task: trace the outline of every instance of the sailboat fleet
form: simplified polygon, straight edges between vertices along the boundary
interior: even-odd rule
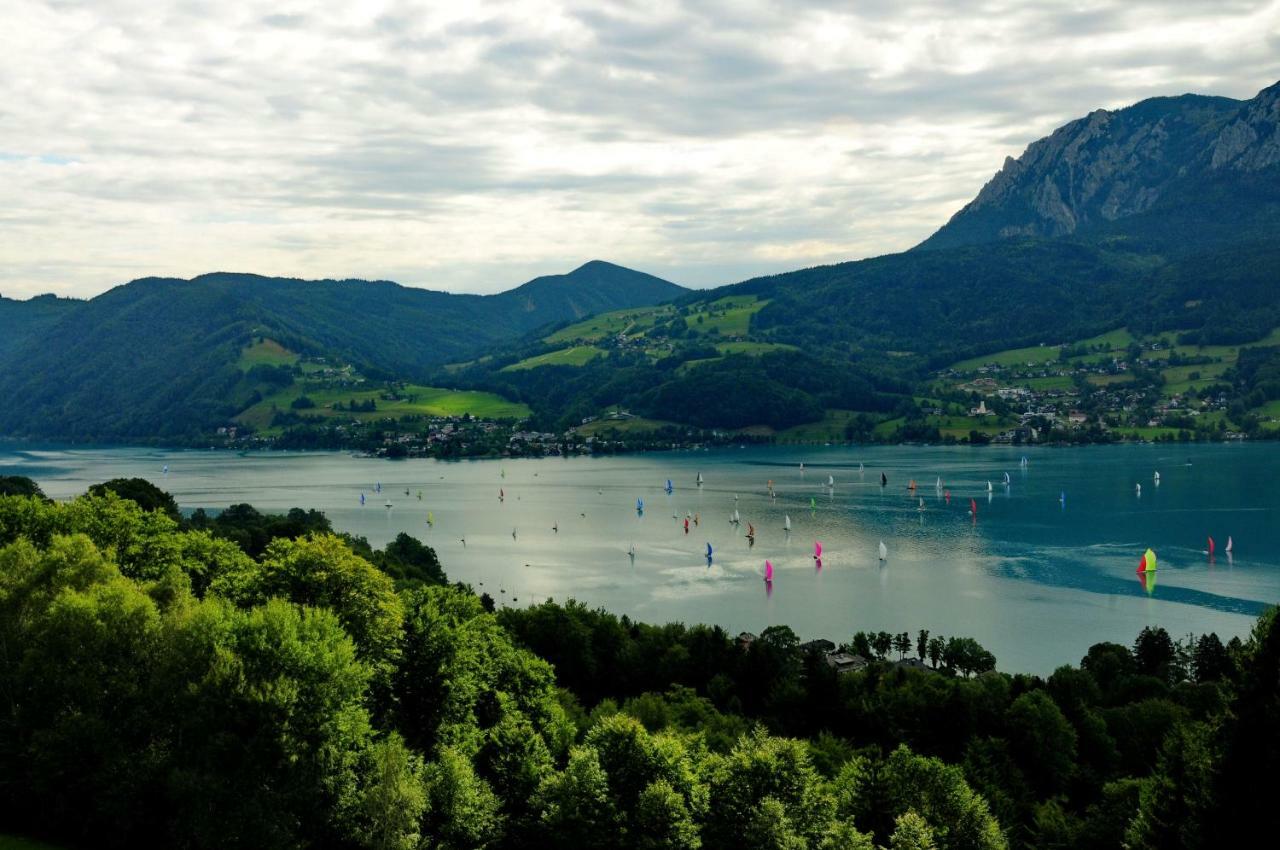
[[[1158,563],[1155,551],[1148,547],[1141,555],[1136,571],[1145,590],[1149,593],[1154,591]],[[907,485],[908,495],[916,498],[916,510],[923,514],[926,509],[925,499],[917,495],[915,479]],[[1218,547],[1212,535],[1206,537],[1206,548],[1200,551],[1213,562]],[[742,525],[738,495],[734,494],[734,506],[729,522],[736,527]],[[823,544],[815,539],[813,546],[812,559],[817,567],[822,567]],[[764,582],[771,587],[774,580],[774,566],[771,559],[765,559]],[[684,534],[690,534],[690,523],[698,524],[697,515],[686,509],[683,522]],[[877,545],[878,562],[883,565],[888,561],[888,547],[883,539]],[[944,490],[941,476],[935,476],[935,489],[941,498],[945,491],[946,504],[950,505],[950,490]],[[755,544],[757,536],[754,524],[748,521],[745,536],[749,546]],[[711,567],[714,559],[714,547],[708,540],[705,544],[705,559],[707,567]],[[782,527],[788,540],[793,529],[790,513],[784,513]],[[970,497],[968,514],[976,525],[978,515],[977,499]],[[1223,549],[1229,561],[1234,551],[1234,538],[1229,534]],[[632,540],[626,551],[633,566],[637,556],[637,545]],[[662,489],[669,497],[675,493],[673,479],[667,479]],[[644,513],[644,497],[636,497],[636,514],[642,517]],[[765,488],[772,500],[777,498],[773,480],[769,479]],[[426,511],[426,525],[434,529],[435,519],[433,511]],[[1157,469],[1150,479],[1157,488],[1161,484],[1161,474]],[[834,491],[834,475],[828,474],[824,488]],[[1004,472],[1003,485],[1008,489],[1012,483],[1010,473]],[[1063,489],[1058,496],[1059,505],[1065,510],[1066,495]],[[705,481],[703,474],[698,471],[695,484],[701,489]],[[1137,496],[1141,498],[1142,484],[1136,481],[1133,488]],[[888,484],[887,474],[882,472],[879,479],[882,488]],[[994,489],[991,480],[986,480],[986,488],[989,498]],[[1024,455],[1018,465],[1025,470],[1030,462]],[[505,502],[505,489],[499,487],[498,502]],[[366,492],[359,492],[359,505],[366,505]],[[518,527],[511,528],[512,541],[518,541]],[[810,496],[810,510],[817,511],[816,498]],[[383,506],[389,510],[394,507],[390,498],[386,498]],[[382,493],[382,485],[378,481],[373,488],[374,493]],[[552,533],[559,533],[559,522],[551,524]],[[422,501],[423,494],[420,489],[417,493],[418,501]],[[413,491],[408,487],[404,487],[406,497]],[[673,518],[679,518],[679,512],[673,508]],[[859,474],[864,473],[864,465],[859,463]],[[505,479],[505,469],[500,471],[500,477]],[[466,545],[465,538],[461,538],[462,546]],[[802,474],[804,465],[800,464]]]

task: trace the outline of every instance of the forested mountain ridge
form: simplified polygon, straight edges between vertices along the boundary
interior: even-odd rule
[[[643,329],[644,342],[576,365],[515,369],[512,362],[561,364],[555,349],[587,342],[601,349],[616,347],[597,340],[529,339],[457,377],[524,402],[562,426],[615,406],[653,419],[711,427],[786,427],[817,420],[833,408],[877,414],[896,409],[910,419],[916,396],[930,396],[934,371],[960,360],[1022,346],[1067,345],[1124,327],[1138,336],[1166,333],[1188,345],[1261,344],[1280,323],[1280,82],[1248,101],[1190,95],[1152,99],[1115,112],[1097,111],[1032,144],[1022,158],[1010,161],[977,197],[917,250],[773,275],[684,296],[676,302],[677,312]],[[716,305],[748,300],[754,305],[745,321],[727,332],[722,322],[703,322]],[[841,377],[811,387],[813,374]]]
[[[598,260],[565,275],[539,278],[500,295],[454,295],[379,281],[338,280],[310,281],[228,273],[207,274],[191,279],[145,278],[114,288],[43,323],[28,323],[21,339],[0,353],[0,394],[23,401],[0,410],[0,434],[87,439],[179,438],[205,432],[225,423],[243,407],[253,391],[238,363],[241,350],[255,337],[269,336],[296,351],[354,363],[369,374],[415,378],[435,364],[463,357],[547,323],[602,310],[654,303],[684,293],[683,287]]]
[[[75,299],[57,297],[53,295],[41,295],[25,300],[16,300],[0,296],[0,361],[11,351],[19,347],[26,339],[45,330],[83,303]]]

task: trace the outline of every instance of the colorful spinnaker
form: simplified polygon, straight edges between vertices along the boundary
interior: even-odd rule
[[[1137,571],[1138,573],[1155,572],[1157,569],[1157,559],[1156,555],[1152,549],[1148,548],[1141,558]]]
[[[822,545],[819,541],[815,541],[813,558],[816,560],[821,559],[822,553]]]
[[[765,568],[764,581],[767,583],[772,583],[773,579],[773,566],[770,560],[765,560]]]

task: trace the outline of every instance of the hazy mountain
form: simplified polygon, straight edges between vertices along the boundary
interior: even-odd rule
[[[1019,159],[1010,158],[969,204],[919,247],[933,249],[988,242],[1005,238],[1058,237],[1087,232],[1159,207],[1213,201],[1213,183],[1250,183],[1280,165],[1280,82],[1247,101],[1193,95],[1153,98],[1116,111],[1098,110],[1031,144]]]
[[[498,295],[455,295],[379,281],[341,280],[310,281],[218,272],[187,280],[148,278],[122,285],[77,306],[14,345],[0,359],[0,395],[20,401],[0,409],[0,434],[110,439],[184,436],[220,424],[241,408],[253,391],[236,364],[240,352],[254,336],[268,336],[295,350],[349,360],[373,374],[419,377],[434,365],[471,356],[485,347],[518,337],[543,324],[580,317],[591,311],[648,305],[684,293],[683,287],[604,262],[591,262],[566,275],[538,279]],[[30,311],[32,307],[5,305],[4,310]]]

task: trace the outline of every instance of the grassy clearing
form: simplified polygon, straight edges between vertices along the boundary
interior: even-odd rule
[[[1280,420],[1280,400],[1273,400],[1256,409],[1256,413],[1264,420]]]
[[[391,402],[382,398],[383,389],[322,388],[296,384],[259,402],[237,416],[237,422],[267,431],[276,410],[289,411],[293,401],[304,394],[317,405],[297,412],[309,416],[366,421],[415,415],[438,417],[470,415],[485,419],[523,419],[531,413],[526,405],[509,401],[493,393],[455,390],[415,385],[409,385],[400,392],[402,398]],[[372,399],[378,408],[374,411],[335,410],[332,406],[336,401],[346,405],[352,401],[361,403]]]
[[[668,421],[638,417],[633,419],[615,420],[599,419],[585,425],[578,426],[576,431],[583,436],[607,436],[611,431],[620,434],[632,434],[652,431],[676,424]]]
[[[768,304],[767,300],[758,300],[757,296],[728,296],[704,305],[699,305],[690,308],[690,314],[686,317],[690,330],[701,335],[706,335],[714,329],[720,336],[744,336],[748,334],[751,317]]]
[[[242,351],[237,366],[242,370],[247,370],[258,365],[293,365],[298,361],[299,355],[286,349],[274,340],[264,338],[260,341],[254,343]]]
[[[778,432],[776,437],[780,443],[807,443],[841,441],[845,439],[845,426],[858,415],[857,411],[838,409],[825,410],[823,419],[815,422],[796,425]]]
[[[597,342],[603,338],[625,332],[631,335],[646,330],[658,322],[671,316],[676,311],[669,304],[655,307],[639,308],[628,308],[599,314],[559,330],[544,339],[548,344],[568,343],[577,341],[586,342]]]
[[[775,351],[795,351],[799,350],[796,346],[778,343],[765,343],[746,341],[734,341],[730,342],[718,343],[715,347],[723,355],[741,354],[751,356],[756,356]]]
[[[1116,433],[1124,439],[1129,440],[1144,440],[1153,441],[1166,438],[1176,438],[1180,429],[1164,427],[1132,427],[1116,429]]]
[[[928,415],[925,420],[929,425],[937,427],[942,436],[952,436],[956,438],[967,437],[971,431],[992,435],[999,433],[1006,429],[999,422],[997,417],[980,417],[939,415]]]
[[[584,365],[595,358],[607,354],[602,350],[590,345],[579,345],[534,356],[505,367],[501,371],[506,372],[537,368],[547,366],[572,366],[576,367]]]
[[[1161,391],[1166,397],[1187,392],[1192,389],[1198,389],[1217,382],[1222,375],[1233,363],[1222,362],[1209,364],[1171,367],[1161,371],[1165,383]]]
[[[1107,386],[1120,384],[1131,383],[1135,380],[1132,374],[1094,374],[1087,377],[1088,382],[1096,386]]]
[[[1007,368],[1016,366],[1033,365],[1041,365],[1057,360],[1059,356],[1059,347],[1046,345],[1012,349],[972,358],[953,364],[950,368],[959,372],[968,372],[992,364]]]

